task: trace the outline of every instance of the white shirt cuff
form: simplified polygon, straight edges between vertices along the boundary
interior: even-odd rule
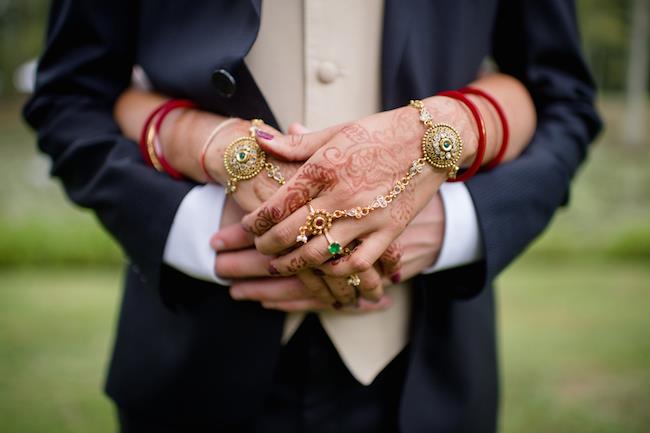
[[[206,281],[214,282],[224,285],[230,285],[229,281],[219,278],[214,271],[216,252],[210,248],[209,240],[219,230],[222,213],[225,201],[225,192],[222,186],[211,184],[194,187],[184,198],[177,211],[166,242],[163,258],[164,263],[192,277]]]
[[[443,184],[440,189],[445,215],[445,224],[443,241],[438,259],[434,265],[424,270],[421,274],[428,274],[477,262],[483,258],[483,249],[482,240],[475,208],[470,194],[464,183],[456,182]]]

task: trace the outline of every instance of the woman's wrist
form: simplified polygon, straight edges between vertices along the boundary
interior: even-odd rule
[[[171,165],[188,177],[198,182],[210,182],[201,164],[201,153],[207,139],[216,127],[228,119],[221,116],[196,110],[185,109],[169,115],[163,124],[160,131],[160,137],[166,157]],[[247,122],[240,120],[228,124],[214,136],[205,158],[205,167],[215,181],[224,185],[227,179],[223,165],[223,152],[232,139],[245,134],[247,129]]]
[[[230,143],[239,138],[248,135],[251,126],[251,122],[243,119],[234,119],[217,132],[217,135],[212,138],[212,143],[205,142],[219,125],[213,123],[211,129],[204,136],[204,146],[208,144],[203,161],[202,171],[209,173],[210,177],[222,185],[226,185],[228,181],[229,177],[224,164],[224,156],[226,149]],[[198,155],[200,155],[203,149],[200,149]]]

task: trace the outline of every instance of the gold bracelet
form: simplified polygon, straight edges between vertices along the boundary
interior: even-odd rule
[[[147,153],[151,161],[153,167],[159,172],[164,172],[164,169],[156,153],[155,148],[156,132],[155,123],[155,119],[152,119],[148,128],[146,135],[146,145]]]
[[[227,183],[226,193],[235,193],[238,181],[252,179],[264,169],[268,170],[266,175],[282,185],[286,182],[278,166],[266,161],[266,154],[260,147],[255,138],[257,129],[264,123],[259,119],[254,119],[250,128],[248,136],[240,137],[229,144],[224,153],[224,165],[230,177]]]
[[[440,169],[449,169],[448,178],[455,178],[459,169],[458,164],[462,156],[463,144],[460,135],[452,126],[442,123],[434,124],[431,115],[421,100],[411,100],[409,105],[418,110],[420,114],[419,118],[426,128],[425,134],[423,136],[421,141],[423,154],[426,161],[434,167]]]
[[[314,209],[310,203],[308,204],[309,210],[305,224],[300,227],[296,242],[305,244],[308,240],[308,235],[313,236],[323,234],[328,242],[328,252],[332,255],[340,254],[342,250],[341,244],[329,238],[328,232],[334,221],[343,218],[352,218],[361,219],[376,210],[385,208],[403,192],[415,176],[422,172],[427,162],[435,168],[449,170],[447,177],[454,177],[458,169],[457,165],[461,157],[463,144],[460,135],[452,126],[443,123],[433,124],[431,115],[420,100],[412,100],[409,105],[420,111],[420,119],[427,129],[421,141],[423,156],[412,162],[407,174],[397,181],[393,187],[387,194],[377,196],[370,205],[362,207],[361,206],[344,210],[336,210],[329,212],[322,209]]]

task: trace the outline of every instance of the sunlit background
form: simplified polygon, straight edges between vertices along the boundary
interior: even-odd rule
[[[599,105],[607,126],[573,185],[570,207],[559,212],[549,230],[498,279],[499,315],[503,405],[502,432],[628,433],[650,431],[650,156],[648,90],[649,23],[648,0],[585,0],[578,2],[585,50],[601,88]],[[90,213],[71,207],[57,182],[48,179],[48,161],[36,152],[34,138],[18,115],[29,87],[30,62],[38,55],[42,43],[47,5],[45,0],[0,0],[0,265],[0,431],[9,432],[114,432],[113,408],[101,390],[113,332],[124,258]]]

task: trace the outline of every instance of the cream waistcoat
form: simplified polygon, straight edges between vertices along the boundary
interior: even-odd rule
[[[381,110],[380,71],[383,6],[383,0],[268,0],[263,2],[259,35],[245,61],[281,126],[285,128],[292,122],[300,122],[314,130],[367,116]],[[389,310],[360,314],[332,311],[319,314],[321,322],[346,366],[360,383],[368,385],[403,348],[408,340],[408,323],[410,315],[410,289],[406,283],[387,287],[385,292],[395,301]],[[303,319],[305,315],[294,313],[287,316],[284,329],[283,344],[289,340]]]

